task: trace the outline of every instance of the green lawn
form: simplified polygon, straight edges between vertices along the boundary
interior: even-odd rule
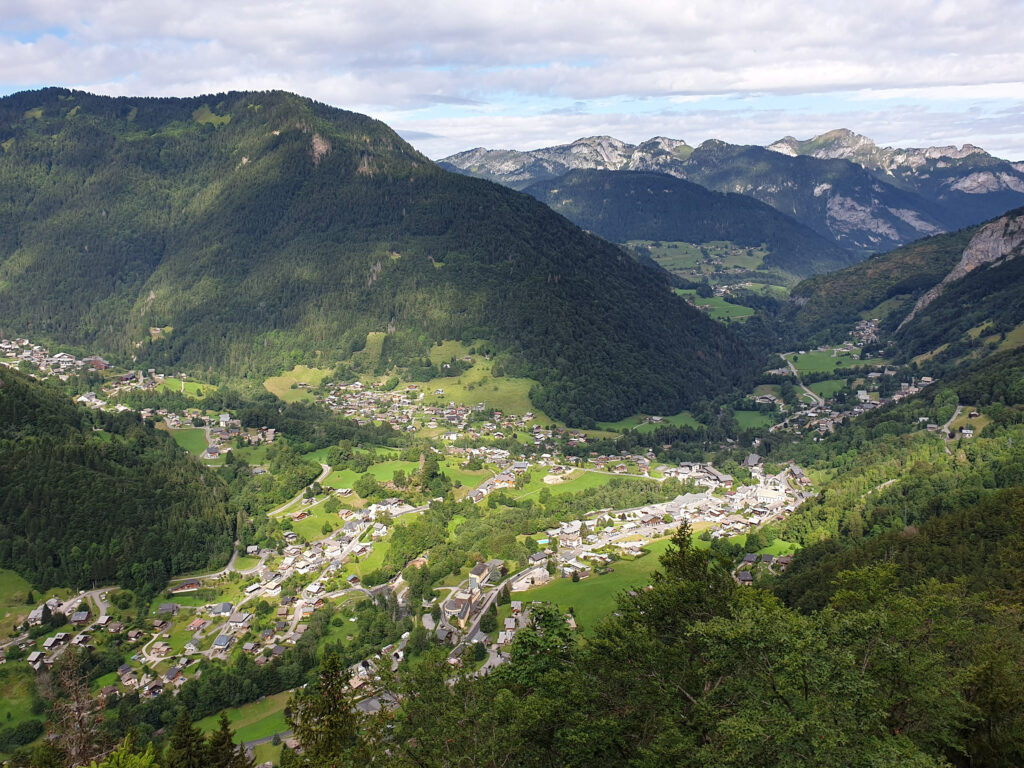
[[[241,556],[236,559],[235,566],[236,570],[244,571],[254,568],[260,561],[258,557]]]
[[[616,607],[615,596],[628,588],[647,584],[651,573],[659,567],[659,558],[668,546],[669,540],[663,539],[651,543],[646,548],[651,554],[633,561],[620,560],[613,564],[614,572],[603,576],[592,576],[577,583],[569,579],[556,579],[547,585],[523,592],[512,593],[515,600],[553,602],[566,611],[572,605],[579,628],[585,632],[592,632],[600,619],[611,614]]]
[[[372,465],[367,472],[379,482],[390,482],[397,470],[401,470],[408,476],[418,471],[419,467],[417,462],[394,460],[389,460]],[[344,470],[335,470],[323,481],[323,485],[335,488],[352,488],[362,474],[350,469]]]
[[[442,472],[450,478],[453,482],[457,480],[464,486],[468,488],[474,488],[493,474],[485,469],[472,471],[462,469],[460,465],[462,460],[449,458],[442,462],[440,466]]]
[[[285,402],[295,402],[304,400],[313,401],[313,396],[309,389],[303,388],[292,388],[292,384],[307,384],[311,387],[316,387],[331,371],[327,369],[319,369],[300,365],[279,376],[267,378],[264,382],[264,387],[273,394]]]
[[[32,715],[31,710],[34,672],[24,663],[9,663],[0,668],[0,728],[12,727],[24,721],[35,719],[42,719],[43,715]]]
[[[758,411],[738,410],[734,412],[734,416],[738,424],[741,429],[751,429],[769,426],[775,423],[775,415]]]
[[[627,429],[636,429],[640,432],[648,432],[653,431],[662,425],[685,426],[696,428],[700,425],[688,410],[675,415],[663,417],[660,423],[646,423],[647,415],[640,414],[631,416],[616,422],[599,422],[598,425],[602,430],[609,431],[613,430],[621,432]]]
[[[545,425],[555,422],[532,406],[528,394],[536,382],[531,379],[504,376],[495,378],[490,375],[493,361],[477,358],[473,367],[457,377],[437,378],[417,384],[419,391],[425,393],[422,405],[444,405],[450,402],[471,406],[483,402],[488,410],[496,410],[516,414],[535,413],[535,420]],[[444,390],[442,395],[432,394],[437,389]]]
[[[695,289],[677,289],[675,293],[686,298],[698,307],[706,309],[711,318],[717,320],[742,320],[753,315],[754,311],[752,308],[732,303],[719,296],[714,296],[706,298],[698,296]]]
[[[290,696],[290,692],[283,692],[240,707],[226,710],[227,717],[235,733],[235,743],[242,743],[289,730],[283,714]],[[215,731],[218,727],[219,713],[198,721],[197,725],[203,733]]]
[[[560,495],[602,486],[608,483],[617,477],[631,477],[613,475],[604,473],[578,470],[573,470],[570,475],[570,479],[558,484],[549,485],[543,482],[543,478],[547,474],[537,470],[533,470],[530,482],[522,488],[508,491],[516,499],[528,498],[539,494],[542,489],[547,488],[552,495]]]
[[[821,397],[827,399],[832,397],[840,390],[846,386],[845,380],[841,379],[830,379],[807,385],[809,389]]]
[[[258,465],[266,463],[266,456],[270,446],[266,444],[247,446],[240,448],[233,448],[236,457],[243,459],[250,465]]]
[[[854,354],[859,357],[860,349],[854,348],[853,352],[839,352],[831,349],[827,350],[809,350],[802,354],[787,354],[787,359],[791,360],[800,373],[832,372],[838,367],[872,366],[884,364],[883,359],[873,358],[863,361],[854,358]]]
[[[346,564],[343,573],[343,579],[353,574],[360,577],[379,569],[383,563],[390,546],[388,538],[384,540],[373,542],[373,551],[359,562],[350,562]]]
[[[30,584],[23,578],[12,570],[0,570],[0,637],[6,637],[16,624],[19,624],[27,618],[28,613],[41,602],[43,597],[49,597],[49,593],[33,593],[36,600],[31,604],[27,604],[25,600],[28,594],[32,589]]]
[[[188,380],[182,381],[176,378],[167,378],[157,386],[157,391],[164,391],[174,393],[181,393],[191,397],[202,397],[218,389],[214,385]]]
[[[185,428],[183,429],[169,429],[170,434],[178,445],[194,455],[200,455],[206,450],[208,445],[206,439],[204,430],[201,428]]]

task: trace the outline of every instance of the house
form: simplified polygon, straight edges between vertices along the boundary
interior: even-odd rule
[[[190,622],[186,629],[188,632],[193,633],[197,632],[201,630],[207,626],[209,622],[201,618],[197,618]]]
[[[523,605],[522,601],[514,600],[510,604],[511,611],[514,615],[518,615],[522,613]]]
[[[188,579],[170,589],[170,593],[175,595],[198,591],[200,588],[200,581],[197,579]]]
[[[175,603],[161,603],[158,608],[158,615],[167,615],[176,616],[180,610],[180,606]]]
[[[168,643],[161,641],[153,644],[150,649],[153,654],[160,657],[166,657],[172,650]]]
[[[46,655],[44,652],[36,651],[29,654],[26,659],[27,663],[35,670],[39,670],[45,661]]]
[[[476,590],[480,589],[481,585],[485,584],[490,574],[490,570],[487,563],[479,562],[474,565],[469,574],[469,585],[471,590]]]
[[[107,624],[107,631],[111,634],[119,634],[124,631],[124,625],[120,622],[116,621],[112,621]]]
[[[507,631],[512,630],[514,631],[517,627],[517,622],[515,618],[511,617],[504,618],[504,629]]]
[[[537,552],[529,555],[529,561],[530,565],[540,565],[545,563],[547,559],[547,555],[543,552]]]
[[[77,611],[72,614],[70,621],[73,625],[83,625],[89,623],[90,613],[87,609],[83,611]]]
[[[748,586],[753,584],[753,576],[750,571],[740,571],[737,576],[738,580],[741,585]]]
[[[233,606],[230,602],[222,602],[213,605],[210,609],[211,616],[227,616],[231,614]]]
[[[228,623],[233,630],[237,631],[243,629],[247,629],[251,625],[252,617],[250,613],[235,611],[229,616]]]
[[[225,651],[229,649],[233,638],[229,635],[225,635],[221,634],[214,640],[213,647],[213,651]]]

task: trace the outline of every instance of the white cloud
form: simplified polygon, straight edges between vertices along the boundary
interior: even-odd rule
[[[942,103],[933,110],[910,111],[918,121],[899,136],[931,136],[940,116],[951,118],[957,133],[979,144],[996,102],[1024,102],[1023,4],[1017,0],[863,0],[857,4],[772,0],[703,0],[686,4],[661,0],[622,4],[621,0],[491,0],[422,0],[414,4],[397,0],[248,0],[244,3],[203,0],[151,3],[128,0],[7,0],[0,40],[0,81],[7,90],[56,84],[115,94],[184,95],[232,89],[286,88],[342,107],[401,118],[402,126],[476,144],[526,145],[561,128],[557,141],[652,121],[594,105],[628,98],[700,105],[705,97],[772,95],[784,111],[779,115],[742,111],[686,113],[690,126],[708,124],[709,135],[752,141],[764,134],[766,118],[786,133],[808,132],[831,112],[862,133],[877,127],[888,136],[887,119],[907,124],[897,103]],[[531,116],[542,102],[550,110],[578,113],[559,120]],[[431,112],[440,103],[460,111],[439,124]],[[991,134],[1022,157],[1021,140],[1000,139],[1008,130]],[[517,120],[505,113],[521,107],[527,116]],[[808,110],[808,99],[831,103]],[[834,100],[843,98],[847,108],[836,110]]]

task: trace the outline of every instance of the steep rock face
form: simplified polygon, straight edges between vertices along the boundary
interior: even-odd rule
[[[901,322],[898,331],[908,324],[926,307],[942,295],[950,284],[960,280],[980,267],[994,264],[1003,260],[1009,261],[1020,255],[1024,250],[1024,216],[1011,214],[983,226],[971,240],[964,251],[962,257],[955,267],[945,276],[941,282],[922,295],[906,318]]]
[[[844,159],[862,166],[882,181],[919,194],[943,207],[942,217],[950,230],[991,218],[1024,203],[1024,164],[1009,162],[995,157],[975,145],[910,148],[879,147],[870,139],[846,129],[839,129],[802,141],[788,136],[772,144],[767,148],[790,157],[805,156],[820,159]]]

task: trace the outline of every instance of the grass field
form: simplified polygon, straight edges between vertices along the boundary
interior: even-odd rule
[[[269,378],[264,381],[264,387],[273,394],[285,402],[295,402],[305,400],[313,401],[313,394],[307,389],[291,388],[292,384],[306,383],[311,387],[316,387],[332,371],[325,369],[318,369],[300,365],[279,376]]]
[[[755,311],[749,307],[734,304],[719,296],[714,296],[706,298],[698,296],[694,289],[677,289],[676,293],[685,298],[698,307],[707,310],[710,317],[716,320],[743,320],[753,315]]]
[[[492,361],[478,358],[472,368],[457,377],[436,378],[418,385],[421,392],[425,393],[422,405],[444,405],[450,402],[471,406],[482,402],[488,410],[497,410],[510,413],[523,414],[533,411],[537,421],[545,425],[554,422],[534,408],[530,402],[528,393],[536,382],[531,379],[512,377],[501,377],[495,378],[491,376]],[[431,394],[437,389],[444,390],[442,395]]]
[[[479,470],[465,470],[460,467],[461,460],[457,459],[449,458],[439,464],[441,471],[450,478],[453,482],[457,480],[465,487],[470,488],[474,488],[493,474],[485,469]]]
[[[883,360],[874,358],[864,361],[854,359],[853,355],[859,356],[859,349],[854,348],[853,352],[840,352],[833,350],[810,350],[803,354],[795,354],[787,355],[787,359],[791,360],[799,372],[804,373],[832,372],[838,367],[850,367],[862,365],[881,365]]]
[[[291,693],[283,692],[240,707],[226,710],[227,717],[235,734],[235,743],[242,743],[265,737],[288,730],[284,715],[284,711]],[[196,724],[202,732],[207,733],[217,730],[219,714],[202,719]]]
[[[1003,351],[1009,349],[1014,349],[1020,346],[1024,345],[1024,322],[1006,334],[1005,338],[1000,344],[998,350]]]
[[[763,266],[763,259],[769,252],[763,248],[750,248],[738,246],[728,241],[714,241],[698,244],[682,242],[629,241],[631,245],[643,245],[650,248],[652,258],[662,267],[674,273],[691,279],[714,278],[715,274],[728,271],[733,273],[757,270]]]
[[[24,620],[28,614],[41,601],[42,593],[34,596],[38,599],[30,605],[25,602],[26,597],[32,589],[30,584],[14,571],[6,570],[0,570],[0,636],[6,637],[14,626]]]
[[[391,546],[387,538],[373,543],[373,549],[370,554],[358,562],[350,562],[346,564],[343,573],[344,579],[353,574],[361,577],[380,568]]]
[[[0,667],[0,728],[13,727],[24,721],[35,719],[42,719],[42,715],[31,715],[33,678],[34,674],[28,664],[15,664],[11,663]]]
[[[807,385],[809,389],[821,397],[827,399],[833,397],[837,392],[845,387],[845,380],[839,379],[830,379]]]
[[[399,470],[405,472],[407,476],[418,471],[419,467],[418,463],[398,460],[391,460],[372,465],[367,472],[379,482],[388,482],[392,480],[395,472]],[[337,488],[351,488],[362,474],[353,470],[347,469],[332,471],[322,483],[326,486]]]
[[[734,416],[738,424],[741,429],[751,429],[769,426],[776,422],[774,414],[753,411],[738,410],[734,412]]]
[[[618,561],[613,564],[614,572],[603,576],[592,576],[575,584],[571,579],[556,579],[547,585],[523,592],[513,593],[513,598],[528,601],[543,601],[555,603],[563,610],[573,607],[578,626],[586,633],[592,632],[597,623],[615,609],[615,596],[627,588],[645,584],[649,579],[651,573],[659,567],[659,558],[668,546],[669,539],[654,541],[646,547],[651,554],[633,561]]]
[[[543,477],[547,474],[539,471],[534,471],[530,481],[521,489],[507,491],[517,499],[528,498],[539,494],[542,489],[547,488],[552,495],[558,495],[576,492],[605,485],[617,477],[631,477],[629,476],[613,475],[596,472],[587,472],[580,470],[575,470],[569,475],[570,479],[558,484],[551,485],[543,483]]]
[[[640,432],[650,432],[663,425],[699,427],[700,425],[688,410],[675,415],[663,417],[660,423],[650,423],[645,420],[649,417],[645,415],[636,415],[614,422],[599,422],[598,426],[604,431],[623,431],[627,429],[636,429]]]
[[[175,393],[181,393],[191,397],[202,397],[216,390],[215,386],[199,382],[186,380],[184,382],[179,379],[173,378],[167,378],[157,386],[157,390]]]
[[[182,429],[169,429],[167,430],[178,445],[186,450],[190,453],[197,456],[202,454],[207,448],[207,443],[204,429],[200,428],[186,428]]]

